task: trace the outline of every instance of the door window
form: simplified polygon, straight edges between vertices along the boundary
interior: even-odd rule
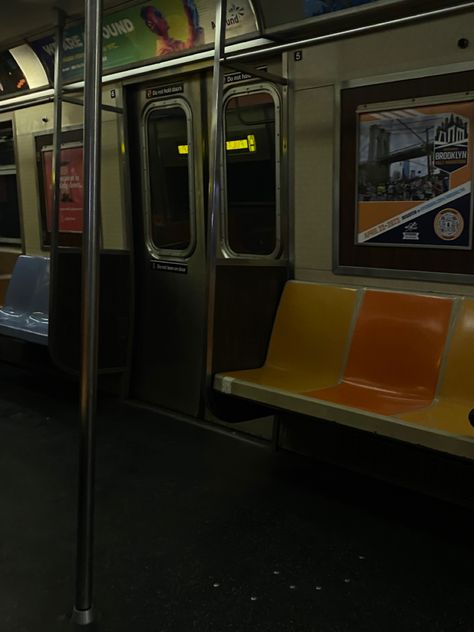
[[[156,106],[147,114],[146,122],[147,170],[148,208],[147,228],[149,248],[159,253],[168,252],[184,256],[190,253],[194,245],[194,215],[191,191],[192,187],[192,168],[190,134],[191,128],[191,114],[184,102]]]
[[[226,198],[224,224],[225,230],[224,240],[227,248],[233,254],[241,255],[274,256],[278,253],[280,242],[279,197],[278,193],[279,179],[279,124],[277,95],[269,90],[260,88],[252,91],[244,90],[231,92],[225,104],[226,157],[225,164]]]

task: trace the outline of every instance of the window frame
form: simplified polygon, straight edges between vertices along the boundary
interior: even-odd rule
[[[281,183],[282,167],[281,135],[282,131],[281,110],[282,106],[280,93],[272,84],[265,82],[260,82],[249,85],[234,86],[225,92],[223,103],[223,129],[224,133],[223,140],[224,145],[222,149],[223,155],[221,170],[222,183],[221,214],[221,248],[226,258],[249,260],[275,260],[280,257],[282,250],[282,212],[281,193],[282,187]],[[253,93],[266,93],[271,96],[274,104],[275,118],[275,246],[272,252],[267,254],[245,253],[240,253],[233,250],[230,245],[229,236],[228,205],[227,166],[226,137],[227,137],[226,110],[228,102],[236,96],[248,95]]]
[[[142,113],[142,136],[143,158],[142,180],[144,195],[143,213],[145,245],[150,255],[157,259],[189,259],[196,247],[196,233],[195,176],[194,141],[194,130],[192,108],[188,101],[183,97],[176,97],[171,99],[156,100],[149,104]],[[186,120],[188,152],[188,179],[190,239],[188,247],[182,250],[160,247],[156,245],[153,239],[150,178],[151,174],[149,159],[149,120],[152,113],[157,110],[176,108],[181,108],[185,114]]]
[[[12,132],[13,154],[13,163],[6,165],[0,165],[0,175],[15,176],[15,184],[17,196],[17,206],[19,230],[19,237],[15,238],[3,237],[0,233],[0,248],[17,248],[22,249],[23,245],[23,227],[21,207],[21,194],[18,177],[17,156],[16,138],[15,129],[15,121],[11,118],[4,119],[0,119],[0,124],[10,123]]]

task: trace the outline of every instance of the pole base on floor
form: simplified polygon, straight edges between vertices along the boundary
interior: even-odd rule
[[[81,631],[88,632],[97,632],[101,629],[92,610],[80,611],[75,610],[71,613],[58,616],[58,632],[77,632]]]
[[[74,629],[80,629],[87,628],[88,631],[96,628],[95,627],[95,615],[93,607],[87,610],[77,610],[75,607],[72,612],[71,621]]]

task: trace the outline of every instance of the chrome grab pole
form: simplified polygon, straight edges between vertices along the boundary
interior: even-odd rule
[[[51,276],[54,274],[57,249],[59,241],[60,190],[61,147],[62,125],[62,102],[63,82],[62,75],[64,51],[62,47],[65,21],[65,14],[59,9],[57,9],[57,21],[55,37],[56,43],[54,65],[54,104],[52,174],[53,174],[53,202],[51,211],[50,226],[50,265],[52,269]]]
[[[56,280],[58,276],[58,256],[60,224],[61,188],[60,188],[61,166],[62,124],[63,98],[63,67],[64,49],[63,42],[66,17],[63,11],[56,9],[57,21],[55,35],[54,72],[54,90],[53,105],[54,109],[53,124],[52,178],[52,204],[51,209],[46,208],[46,212],[51,212],[49,229],[50,233],[50,281],[49,304],[50,323],[54,320],[56,288]],[[48,346],[51,359],[55,359],[56,351],[55,346],[50,336]]]
[[[81,360],[81,423],[79,465],[77,554],[75,602],[72,621],[80,625],[88,625],[94,621],[92,592],[93,578],[94,477],[95,463],[95,423],[97,394],[98,320],[100,246],[99,242],[101,126],[102,22],[102,0],[85,0],[86,9],[85,30],[84,144],[84,227],[82,257],[82,337]]]
[[[212,385],[214,339],[214,322],[216,279],[216,266],[218,239],[218,226],[222,197],[223,139],[223,71],[222,62],[225,52],[225,37],[227,6],[227,0],[218,0],[216,8],[215,31],[216,35],[214,53],[212,99],[212,115],[209,166],[209,203],[207,245],[207,342],[206,369],[206,393],[210,392]]]

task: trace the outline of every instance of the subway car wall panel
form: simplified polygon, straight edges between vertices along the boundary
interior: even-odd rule
[[[184,35],[176,35],[172,51],[135,62],[105,72],[103,91],[101,177],[101,254],[99,370],[120,374],[122,398],[225,428],[228,421],[246,421],[245,432],[253,435],[252,418],[283,415],[288,428],[291,417],[280,402],[300,402],[317,388],[289,394],[263,385],[258,400],[248,397],[250,381],[236,394],[230,373],[265,368],[272,359],[270,348],[287,281],[358,290],[359,301],[366,287],[383,292],[431,295],[453,301],[435,398],[439,398],[445,367],[463,305],[473,294],[474,46],[469,36],[474,26],[473,8],[420,2],[376,1],[361,3],[306,2],[275,9],[274,15],[261,23],[261,32],[240,33],[221,68],[222,159],[213,174],[209,173],[217,85],[210,46],[186,48]],[[49,316],[35,315],[49,321],[48,348],[55,367],[77,375],[80,361],[81,258],[84,194],[82,83],[74,83],[63,102],[57,244],[52,246],[54,89],[51,82],[31,91],[26,76],[17,93],[0,93],[0,288],[5,298],[17,255],[50,258]],[[374,434],[383,420],[351,408],[347,417],[363,433]],[[322,321],[327,305],[314,303],[314,315],[301,305],[288,317],[295,329],[303,317],[313,324]],[[279,446],[299,453],[301,443],[293,439],[303,425],[296,423],[294,430],[281,432]],[[212,175],[221,189],[217,209],[211,209],[208,193]],[[449,437],[470,452],[470,428],[463,434],[452,431]],[[328,405],[322,412],[343,432],[344,420]],[[398,423],[430,436],[434,430],[403,418]],[[195,21],[211,14],[197,11],[183,21],[197,36]],[[353,339],[348,336],[339,376],[342,382]],[[305,378],[313,379],[321,353],[315,353],[314,363]],[[279,31],[278,45],[259,37]],[[286,375],[298,366],[270,367]],[[17,74],[21,69],[12,52],[7,54]],[[263,4],[255,18],[266,17],[269,3]],[[451,164],[441,163],[440,154],[453,157]],[[229,20],[228,33],[235,32],[237,21]],[[150,39],[157,34],[144,24]],[[471,401],[463,391],[463,407]],[[280,24],[286,14],[291,22]]]

